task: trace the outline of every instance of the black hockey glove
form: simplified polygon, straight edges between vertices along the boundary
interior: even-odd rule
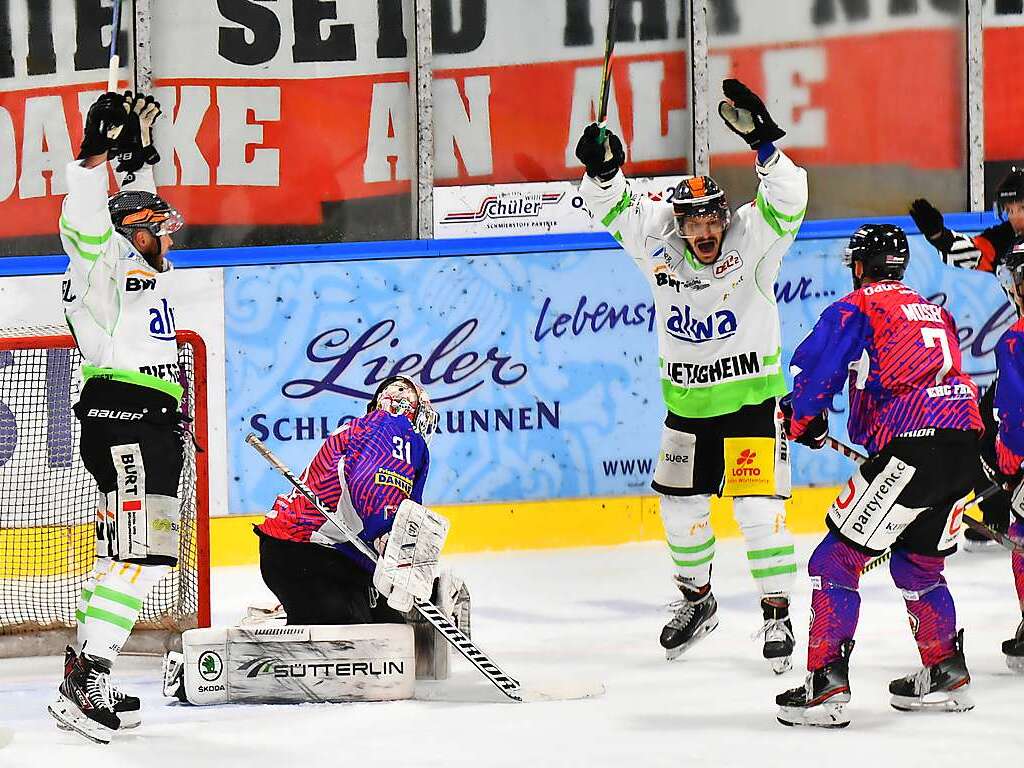
[[[152,126],[161,113],[160,104],[151,97],[127,92],[124,97],[130,108],[124,129],[118,138],[114,150],[119,160],[116,171],[127,174],[133,174],[147,164],[154,165],[161,159],[153,144]]]
[[[588,175],[601,181],[607,181],[611,179],[625,162],[625,153],[620,139],[611,130],[605,129],[606,137],[604,142],[598,142],[600,128],[597,123],[591,123],[585,129],[577,144],[575,155],[585,167]]]
[[[113,148],[125,125],[128,115],[125,98],[118,93],[106,92],[99,96],[89,109],[86,119],[83,138],[78,156],[79,160],[106,153]]]
[[[911,205],[909,214],[920,232],[930,241],[940,236],[945,228],[943,214],[925,199],[915,199]]]
[[[730,129],[746,141],[751,148],[757,150],[763,143],[773,142],[784,136],[785,132],[774,122],[761,99],[738,79],[726,79],[723,83],[723,93],[729,101],[724,100],[719,103],[718,111],[723,120]]]
[[[1007,475],[1000,470],[998,462],[993,452],[991,453],[983,449],[980,458],[983,471],[987,478],[994,484],[1007,491],[1011,491],[1019,485],[1020,481],[1020,473],[1016,476]]]
[[[789,439],[816,450],[824,447],[825,441],[828,434],[828,416],[825,412],[809,417],[793,420],[792,395],[785,395],[778,404],[782,415],[783,428]]]

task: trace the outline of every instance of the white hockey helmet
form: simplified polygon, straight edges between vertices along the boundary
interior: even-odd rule
[[[414,429],[429,444],[437,430],[439,415],[432,405],[425,389],[406,376],[390,376],[380,383],[367,408],[367,414],[381,409],[395,416],[403,415],[408,418]]]

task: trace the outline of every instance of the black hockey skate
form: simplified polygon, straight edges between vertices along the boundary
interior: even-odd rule
[[[141,723],[141,702],[137,697],[126,694],[116,687],[108,683],[110,698],[114,712],[118,715],[120,722],[119,730],[128,730],[138,727]],[[65,653],[64,675],[68,678],[78,656],[71,646],[67,646]],[[66,730],[70,730],[59,721],[57,726]]]
[[[888,688],[892,695],[891,706],[900,711],[967,711],[975,707],[969,693],[970,676],[963,655],[963,629],[957,633],[955,654],[933,666],[923,668],[917,672],[892,681]]]
[[[677,585],[682,593],[683,599],[672,602],[668,607],[674,611],[674,617],[666,624],[661,633],[660,642],[665,651],[667,660],[675,659],[718,626],[717,603],[708,584],[699,590],[694,590],[684,586],[677,581]]]
[[[764,596],[761,601],[764,623],[760,630],[754,635],[755,638],[764,636],[763,656],[770,664],[775,674],[783,674],[791,669],[791,658],[794,650],[795,642],[791,621],[789,617],[789,597],[783,594],[770,594]]]
[[[1018,627],[1014,636],[1002,643],[1002,651],[1005,655],[1008,668],[1019,673],[1024,673],[1024,618]]]
[[[70,672],[61,683],[56,701],[47,709],[63,729],[74,731],[96,743],[109,743],[114,733],[120,726],[120,721],[111,704],[108,685],[110,667],[103,661],[84,654],[75,659],[71,666]]]
[[[780,723],[787,726],[801,725],[828,728],[842,728],[849,725],[850,720],[844,709],[850,698],[849,673],[849,660],[854,644],[854,640],[850,639],[843,642],[840,648],[841,657],[819,669],[808,674],[804,685],[786,691],[776,696],[776,702],[779,707],[777,718]]]

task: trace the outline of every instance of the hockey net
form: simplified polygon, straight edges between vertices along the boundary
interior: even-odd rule
[[[82,586],[94,564],[98,489],[79,457],[79,424],[72,410],[81,392],[80,355],[66,329],[56,327],[0,329],[0,657],[59,653],[74,634],[77,603]],[[209,625],[208,474],[206,455],[195,448],[207,444],[206,379],[206,351],[201,338],[191,330],[177,333],[183,395],[181,409],[195,440],[184,440],[185,460],[178,496],[182,503],[179,564],[150,592],[125,651],[153,653],[174,645],[183,629]]]

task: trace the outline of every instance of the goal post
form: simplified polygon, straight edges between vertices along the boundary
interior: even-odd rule
[[[0,657],[58,654],[75,636],[77,599],[94,562],[98,489],[79,457],[79,424],[72,409],[81,392],[80,356],[73,339],[64,327],[0,329]],[[157,653],[177,645],[182,630],[210,625],[209,574],[209,475],[206,448],[208,435],[206,349],[203,339],[194,331],[177,331],[178,357],[183,394],[180,407],[192,439],[184,439],[185,461],[180,485],[181,531],[178,565],[152,589],[124,651],[130,653]]]

